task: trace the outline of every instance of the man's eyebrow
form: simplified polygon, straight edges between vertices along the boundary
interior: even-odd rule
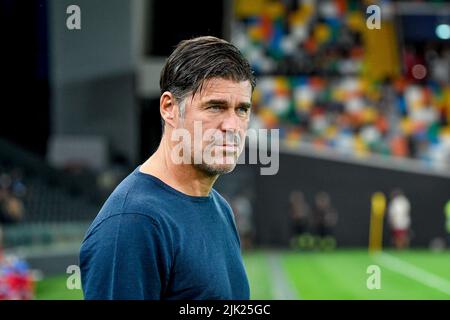
[[[251,109],[252,104],[251,103],[243,102],[238,105],[241,107],[245,107],[243,108]]]
[[[228,105],[228,101],[227,100],[217,99],[211,99],[213,100],[209,100],[203,103],[203,105],[207,106],[214,105],[219,105],[224,106]],[[239,107],[250,108],[251,108],[251,103],[244,102],[240,102],[242,103],[239,103]]]
[[[203,103],[205,105],[226,105],[229,103],[225,100],[219,99],[210,99],[212,100],[208,100]]]

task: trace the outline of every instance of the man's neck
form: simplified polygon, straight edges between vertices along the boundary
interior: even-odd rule
[[[140,166],[140,171],[154,176],[173,188],[181,192],[191,196],[207,196],[210,192],[214,183],[217,179],[219,175],[211,176],[207,175],[196,168],[191,164],[174,164],[170,157],[170,150],[163,140],[155,153]]]

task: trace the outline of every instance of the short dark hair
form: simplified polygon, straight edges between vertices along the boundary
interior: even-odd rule
[[[205,80],[217,77],[237,81],[250,81],[253,90],[256,83],[255,77],[248,62],[237,48],[227,41],[211,36],[204,36],[181,41],[172,53],[168,58],[161,72],[160,79],[160,84],[161,94],[166,91],[170,91],[179,102],[191,93],[193,97],[197,91],[201,90]]]

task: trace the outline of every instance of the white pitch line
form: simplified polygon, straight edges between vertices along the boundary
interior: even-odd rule
[[[268,257],[269,261],[269,265],[271,272],[272,292],[275,300],[296,300],[300,299],[296,292],[292,287],[289,282],[286,278],[285,273],[281,264],[279,254],[270,253]]]
[[[429,272],[391,255],[386,253],[380,253],[374,257],[377,262],[381,264],[388,269],[401,274],[425,285],[446,294],[450,296],[450,282],[447,280]]]

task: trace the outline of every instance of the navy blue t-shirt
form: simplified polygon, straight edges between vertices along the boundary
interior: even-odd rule
[[[186,195],[169,186],[154,176],[140,172],[139,167],[120,183],[107,200],[88,230],[80,250],[80,262],[82,285],[85,299],[243,299],[249,299],[249,286],[241,255],[239,238],[235,225],[231,208],[225,200],[213,188],[208,196],[200,197]]]

